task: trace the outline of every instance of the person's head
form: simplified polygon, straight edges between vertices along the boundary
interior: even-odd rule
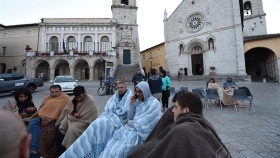
[[[80,85],[78,86],[77,86],[73,89],[73,93],[75,98],[78,102],[82,102],[84,99],[86,95],[86,92],[84,87]]]
[[[61,87],[60,85],[52,85],[50,88],[50,93],[51,97],[55,98],[56,97],[60,96],[62,94]]]
[[[139,74],[141,73],[141,69],[139,68],[137,68],[136,73]]]
[[[15,90],[14,97],[17,103],[21,103],[25,102],[28,103],[32,101],[32,96],[30,90],[27,88],[22,88],[20,89],[16,91]]]
[[[215,79],[214,78],[210,78],[209,81],[211,83],[215,83]]]
[[[0,130],[0,157],[3,158],[28,158],[29,156],[29,146],[31,138],[31,134],[27,134],[26,128],[22,120],[19,116],[19,115],[13,113],[9,111],[4,110],[0,110],[0,126],[2,127],[6,127]]]
[[[165,77],[166,75],[166,71],[164,70],[163,69],[160,73],[161,78],[162,77]]]
[[[126,84],[123,82],[121,81],[117,83],[117,89],[119,94],[124,94],[126,92],[127,88]]]
[[[142,81],[138,83],[135,87],[135,92],[137,96],[138,99],[143,101],[144,100],[151,96],[151,95],[148,83],[144,81]]]
[[[174,121],[176,121],[179,114],[186,113],[191,112],[196,114],[203,115],[202,112],[203,107],[202,104],[201,100],[197,94],[190,92],[181,91],[177,93],[176,94],[172,100],[174,104],[174,107],[172,111],[174,114]]]
[[[150,73],[152,74],[150,75],[156,75],[156,69],[152,69]]]
[[[227,77],[227,82],[232,82],[232,78],[231,77]]]

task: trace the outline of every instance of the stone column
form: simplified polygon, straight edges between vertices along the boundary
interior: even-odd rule
[[[70,76],[73,76],[75,79],[74,72],[74,67],[72,66],[70,66]]]
[[[277,65],[276,70],[276,81],[277,79],[280,84],[280,58],[277,58],[276,61],[276,67]]]
[[[188,60],[188,76],[192,76],[193,75],[192,72],[192,65],[191,54],[187,54],[188,58],[187,56]]]
[[[90,74],[89,81],[93,81],[94,80],[93,76],[94,77],[93,71],[94,73],[93,68],[93,66],[91,66],[89,67],[90,71]]]
[[[32,68],[32,78],[38,78],[38,76],[36,74],[36,68]]]
[[[48,68],[50,69],[50,81],[54,81],[55,75],[55,68],[53,67]]]
[[[209,63],[209,53],[211,52],[206,52],[204,53],[203,54],[204,68],[204,75],[209,75],[210,74],[209,69],[210,68]]]

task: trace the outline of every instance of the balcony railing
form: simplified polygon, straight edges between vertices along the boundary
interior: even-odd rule
[[[26,52],[26,56],[29,57],[40,57],[57,56],[116,56],[116,52],[114,50],[110,50],[106,52],[84,51],[86,52],[71,51],[67,52],[57,52],[53,51],[47,52],[28,51]]]

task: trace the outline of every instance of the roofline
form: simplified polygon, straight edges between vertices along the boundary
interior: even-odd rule
[[[146,49],[140,52],[140,54],[143,52],[154,48],[165,43],[166,42],[162,42],[162,43],[156,45]]]
[[[265,34],[261,35],[249,36],[244,36],[243,39],[244,42],[256,40],[259,40],[271,38],[280,37],[280,33],[276,33],[278,34]]]
[[[40,23],[32,23],[30,24],[24,24],[12,25],[4,26],[4,28],[10,28],[23,27],[36,26],[40,25],[38,24]]]

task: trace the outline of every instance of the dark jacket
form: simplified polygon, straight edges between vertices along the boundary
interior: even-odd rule
[[[158,76],[160,75],[155,75],[151,76],[149,79],[148,77],[148,82],[151,93],[152,94],[158,93],[162,93],[162,84],[163,86],[162,79]]]
[[[137,84],[137,82],[135,81],[141,82],[142,81],[146,81],[147,79],[144,75],[140,73],[141,74],[137,74],[137,73],[133,75],[132,81],[134,84],[134,88]]]

